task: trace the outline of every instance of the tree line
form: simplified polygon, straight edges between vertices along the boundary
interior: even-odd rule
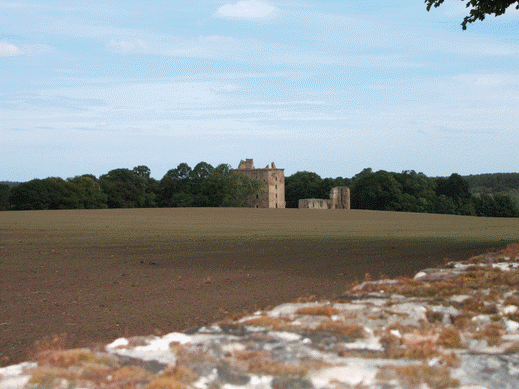
[[[351,208],[359,209],[465,215],[474,216],[505,217],[519,217],[519,198],[503,193],[471,193],[469,182],[464,178],[455,173],[448,177],[428,177],[424,174],[413,171],[404,171],[400,173],[389,172],[382,170],[374,172],[368,167],[350,179],[341,178],[322,178],[314,172],[298,172],[286,178],[286,185],[285,190],[287,207],[296,208],[300,198],[329,198],[330,189],[335,186],[349,186],[351,191]]]
[[[55,177],[36,179],[10,187],[5,184],[0,184],[0,210],[42,210],[75,209],[129,208],[162,207],[222,207],[245,206],[249,195],[255,194],[263,189],[264,183],[260,180],[250,178],[233,170],[230,165],[222,164],[215,167],[201,161],[193,169],[186,163],[181,163],[175,168],[168,171],[160,181],[152,178],[150,169],[146,166],[142,165],[129,169],[125,168],[115,169],[97,178],[93,175],[88,174],[66,179]]]
[[[143,165],[128,169],[114,169],[98,178],[88,174],[66,179],[55,177],[36,179],[13,186],[0,183],[0,210],[90,209],[103,208],[182,207],[219,207],[246,206],[248,196],[264,191],[264,182],[250,178],[234,170],[227,163],[214,167],[203,161],[192,168],[185,162],[167,172],[161,180],[152,179],[150,169]],[[351,190],[351,207],[359,209],[501,217],[519,217],[519,197],[496,189],[517,190],[519,184],[518,175],[485,175],[462,177],[455,173],[448,177],[429,177],[411,170],[397,173],[380,170],[375,172],[368,168],[351,178],[322,178],[316,173],[304,171],[293,174],[285,178],[285,198],[287,208],[297,208],[299,199],[314,198],[329,198],[330,189],[336,186],[348,186]],[[479,191],[475,193],[469,182],[473,183]]]

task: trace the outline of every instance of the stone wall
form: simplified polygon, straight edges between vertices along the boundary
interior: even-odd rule
[[[315,209],[350,209],[350,191],[348,187],[333,187],[330,192],[330,199],[300,199],[298,204],[298,208]]]
[[[253,159],[246,159],[245,161],[241,160],[236,171],[246,175],[251,178],[255,179],[259,179],[263,181],[265,185],[265,191],[262,193],[250,196],[248,200],[248,206],[254,208],[285,208],[285,186],[284,169],[278,169],[273,162],[270,166],[268,165],[264,168],[255,168],[254,165]]]

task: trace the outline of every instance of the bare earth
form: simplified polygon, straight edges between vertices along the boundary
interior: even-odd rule
[[[133,210],[0,212],[0,366],[24,361],[34,349],[34,342],[59,334],[66,347],[87,346],[111,341],[120,336],[146,335],[156,332],[179,331],[217,321],[235,312],[252,311],[310,295],[332,298],[342,293],[353,280],[364,278],[365,274],[412,275],[418,270],[436,265],[446,259],[461,260],[519,240],[517,219],[482,219],[432,215],[418,215],[363,211],[241,210]]]

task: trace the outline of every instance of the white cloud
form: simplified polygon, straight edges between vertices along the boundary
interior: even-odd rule
[[[112,40],[106,44],[106,49],[114,53],[121,54],[131,54],[142,53],[146,51],[147,47],[144,41],[139,39],[135,41],[118,41]]]
[[[21,55],[23,54],[22,50],[21,50],[16,46],[6,42],[0,42],[0,57],[16,56]]]
[[[47,45],[42,44],[32,45],[25,45],[22,49],[16,46],[7,42],[3,41],[4,42],[0,42],[0,57],[4,57],[24,55],[29,55],[46,53],[50,52],[55,51],[55,48]]]
[[[232,4],[228,4],[221,6],[213,16],[219,17],[238,18],[261,18],[269,16],[274,16],[279,10],[275,7],[264,2],[256,0],[244,0],[237,3],[233,5]]]

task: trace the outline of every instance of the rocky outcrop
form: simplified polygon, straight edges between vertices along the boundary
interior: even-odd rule
[[[451,262],[439,269],[425,269],[412,278],[387,279],[374,281],[368,279],[349,290],[338,301],[302,301],[284,304],[267,311],[257,312],[181,333],[172,333],[167,335],[118,339],[101,349],[48,350],[37,355],[34,361],[0,369],[0,388],[203,388],[248,389],[379,388],[429,388],[498,389],[519,387],[519,245],[513,245],[500,252],[486,254],[461,262]]]

